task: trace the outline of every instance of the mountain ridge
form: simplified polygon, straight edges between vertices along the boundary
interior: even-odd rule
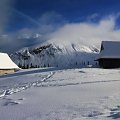
[[[57,44],[57,41],[49,40],[47,41],[46,41],[41,44],[35,46],[29,47],[24,48],[12,54],[11,55],[12,60],[18,65],[21,66],[25,66],[29,67],[33,66],[38,67],[47,67],[45,66],[52,67],[72,67],[79,66],[83,67],[90,65],[95,66],[96,64],[96,62],[94,61],[99,51],[96,47],[92,46],[88,46],[80,43],[81,42],[68,42],[70,41],[65,42],[65,41],[60,43],[59,41]]]

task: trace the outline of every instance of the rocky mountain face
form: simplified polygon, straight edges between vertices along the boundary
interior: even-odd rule
[[[13,54],[11,54],[11,57],[14,62],[22,68],[42,67],[77,67],[82,67],[95,66],[98,64],[94,61],[98,53],[98,49],[92,46],[87,46],[80,43],[75,44],[77,43],[61,44],[45,42],[44,44],[37,45],[37,47],[32,47],[24,48],[18,51]]]

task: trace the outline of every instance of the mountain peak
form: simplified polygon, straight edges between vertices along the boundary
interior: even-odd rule
[[[44,44],[37,45],[36,47],[23,48],[23,49],[17,52],[11,56],[15,63],[19,65],[20,63],[22,67],[23,65],[27,66],[30,66],[31,64],[35,66],[43,67],[44,66],[49,66],[47,65],[54,67],[73,67],[86,65],[87,67],[88,63],[94,65],[96,64],[94,60],[97,54],[97,48],[96,48],[92,46],[86,46],[80,43],[64,44],[61,43],[60,45],[55,43],[55,41],[53,44],[47,41],[48,42],[44,42]]]

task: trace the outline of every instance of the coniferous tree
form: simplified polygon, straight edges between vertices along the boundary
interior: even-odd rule
[[[48,67],[50,67],[49,63],[48,62]]]
[[[33,68],[33,66],[31,62],[30,68]]]
[[[29,65],[27,63],[26,69],[29,69]]]
[[[22,68],[22,66],[19,62],[18,67],[21,68]]]
[[[46,67],[45,63],[43,67]]]

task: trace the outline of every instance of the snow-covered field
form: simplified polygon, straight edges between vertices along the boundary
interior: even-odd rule
[[[67,69],[61,70],[63,69],[49,68],[44,69],[40,69],[22,70],[14,74],[4,76],[0,76],[0,120],[103,120],[120,119],[120,69],[107,69],[93,68],[71,69]]]

